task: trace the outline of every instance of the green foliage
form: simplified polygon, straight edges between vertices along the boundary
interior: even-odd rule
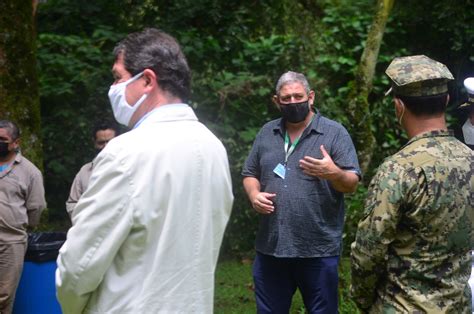
[[[216,268],[214,310],[215,313],[227,314],[256,313],[253,279],[252,278],[252,259],[234,260],[236,259],[227,259],[219,262]],[[294,296],[290,312],[291,314],[305,313],[303,301],[300,293],[296,292]]]
[[[315,53],[319,56],[315,60],[314,69],[318,69],[318,78],[321,82],[315,87],[320,94],[320,107],[322,112],[329,117],[339,121],[349,128],[354,121],[348,121],[346,117],[344,104],[347,102],[348,94],[348,84],[352,79],[364,47],[364,41],[368,31],[372,18],[373,9],[372,4],[365,1],[343,1],[338,5],[334,5],[333,1],[325,1],[323,8],[324,15],[321,20],[321,28],[317,35],[318,49]]]
[[[339,266],[339,309],[339,313],[356,314],[360,313],[360,312],[355,303],[352,301],[350,293],[351,276],[350,263],[350,258],[341,258]]]
[[[62,27],[68,22],[58,11],[59,9],[67,17],[78,23],[84,19],[83,13],[88,14],[98,9],[97,4],[73,3],[66,1],[48,1],[47,4],[41,4],[39,8],[40,31],[38,38],[38,64],[42,121],[43,146],[45,161],[45,183],[47,199],[50,209],[49,216],[52,220],[56,218],[67,219],[64,206],[73,178],[82,165],[93,158],[92,127],[100,121],[113,118],[107,98],[108,85],[111,81],[110,68],[113,60],[110,52],[116,43],[123,35],[115,30],[111,25],[95,24],[89,26],[82,24],[71,33],[64,35]],[[93,17],[88,23],[94,22]],[[91,33],[85,34],[85,29]]]
[[[345,198],[346,211],[345,216],[345,222],[343,234],[343,256],[349,256],[350,252],[350,246],[352,242],[354,242],[358,224],[359,221],[362,217],[364,205],[364,200],[367,193],[367,188],[363,185],[359,185],[356,192],[348,195]]]
[[[218,263],[215,277],[215,290],[214,313],[255,313],[256,309],[253,289],[253,285],[251,265],[252,260],[247,260],[243,263],[236,260],[228,259],[230,260],[224,260]]]
[[[37,74],[36,69],[36,45],[31,2],[8,0],[0,1],[0,119],[8,119],[17,123],[22,133],[22,153],[41,169],[43,157],[41,151],[40,121]]]
[[[64,205],[72,179],[82,164],[92,159],[91,128],[97,120],[113,118],[106,94],[111,82],[112,48],[126,34],[149,26],[161,28],[176,37],[182,46],[193,73],[192,105],[200,119],[220,137],[227,149],[231,166],[235,198],[234,209],[224,238],[224,251],[243,254],[252,251],[258,220],[242,189],[240,171],[257,132],[263,124],[279,115],[271,100],[276,80],[284,71],[293,70],[305,73],[316,92],[316,108],[326,116],[342,123],[352,134],[355,126],[346,113],[349,92],[373,16],[375,2],[363,0],[315,0],[241,1],[203,0],[169,1],[100,0],[94,1],[49,0],[40,4],[38,11],[38,50],[47,194],[51,217],[64,216]],[[388,155],[396,151],[406,140],[397,123],[390,97],[382,97],[390,85],[383,72],[394,56],[423,53],[447,63],[457,78],[459,87],[463,77],[472,72],[474,35],[470,25],[474,10],[467,10],[469,0],[456,3],[421,0],[416,2],[397,2],[387,26],[371,93],[369,97],[371,128],[377,142],[372,165],[357,193],[347,196],[346,228],[344,232],[344,254],[348,253],[362,209],[367,185],[376,166]],[[454,92],[453,104],[463,96]]]
[[[252,273],[252,259],[244,259],[240,260],[230,259],[224,259],[219,262],[217,266],[215,280],[215,288],[214,311],[216,313],[228,314],[255,313],[256,311]],[[339,313],[344,314],[357,314],[359,312],[356,306],[350,298],[349,290],[350,284],[350,267],[348,258],[342,258],[339,267]],[[306,313],[300,292],[296,292],[294,296],[290,312],[291,314]]]

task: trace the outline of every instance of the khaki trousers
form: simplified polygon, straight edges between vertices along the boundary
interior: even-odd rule
[[[19,282],[23,267],[24,261],[24,257],[26,252],[27,242],[23,243],[16,243],[6,244],[0,243],[0,314],[11,314],[16,290]]]

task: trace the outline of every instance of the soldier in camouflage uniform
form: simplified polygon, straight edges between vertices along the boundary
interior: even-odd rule
[[[391,80],[397,117],[411,140],[396,154],[387,158],[379,168],[370,185],[363,218],[360,222],[351,254],[352,281],[351,290],[354,299],[363,312],[380,313],[471,313],[471,293],[468,283],[470,273],[474,199],[474,160],[472,151],[456,139],[447,131],[444,110],[449,99],[446,81],[454,79],[446,66],[425,56],[395,58],[385,72]]]

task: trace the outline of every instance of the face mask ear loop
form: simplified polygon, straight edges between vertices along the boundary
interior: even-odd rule
[[[405,110],[405,106],[402,100],[398,99],[398,100],[402,106],[403,107],[402,112],[398,120],[398,122],[401,126],[402,125],[402,121],[404,114]]]

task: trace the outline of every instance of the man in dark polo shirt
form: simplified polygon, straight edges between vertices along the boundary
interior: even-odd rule
[[[276,93],[273,100],[282,113],[282,118],[271,121],[264,125],[258,134],[242,171],[244,187],[253,207],[260,215],[260,224],[256,241],[256,256],[253,268],[257,309],[258,313],[288,313],[293,295],[298,287],[301,292],[306,308],[311,313],[337,313],[338,261],[341,248],[344,214],[343,193],[355,191],[360,177],[360,171],[355,149],[349,134],[343,126],[320,115],[312,110],[315,96],[303,74],[290,71],[282,75],[276,84]]]

